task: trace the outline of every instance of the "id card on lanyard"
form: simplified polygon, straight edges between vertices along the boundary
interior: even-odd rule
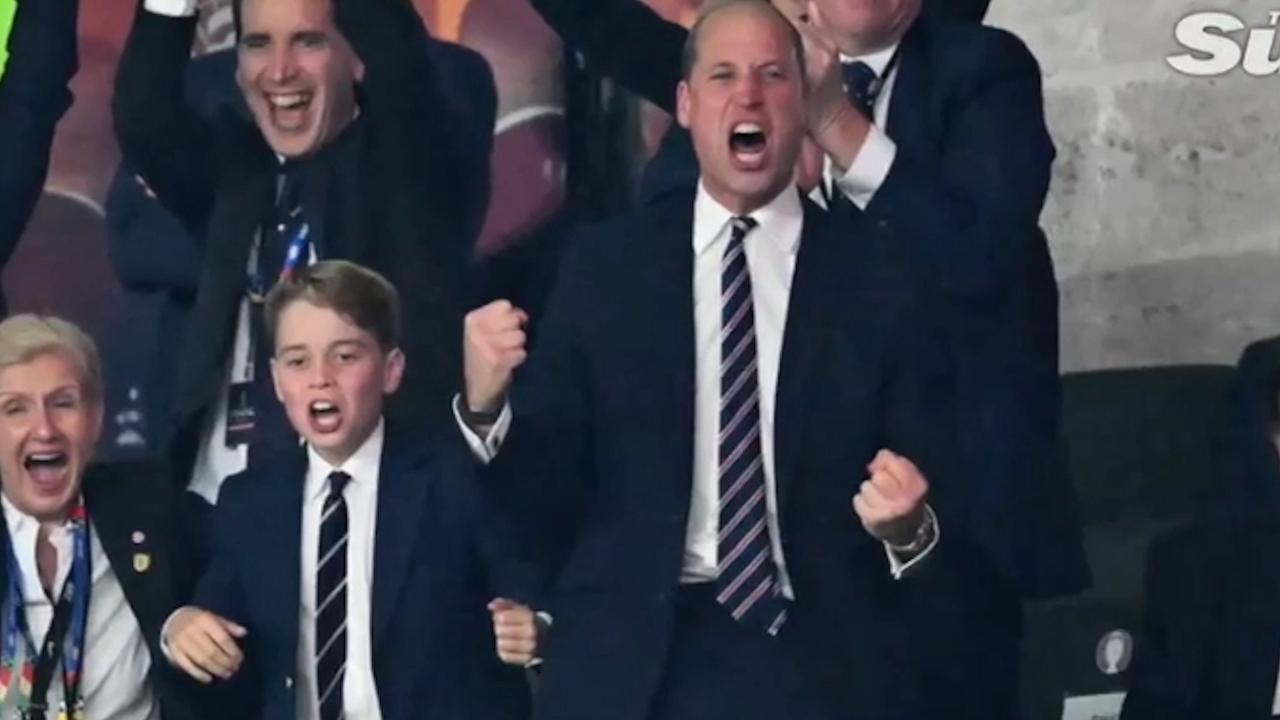
[[[257,417],[254,405],[254,389],[257,346],[259,341],[262,307],[268,290],[262,270],[261,237],[260,232],[251,249],[248,265],[247,299],[250,304],[248,341],[245,347],[243,373],[233,381],[229,389],[225,441],[227,447],[235,447],[249,443],[252,439]],[[281,269],[277,277],[277,282],[288,280],[296,270],[310,259],[310,225],[304,221],[298,225],[290,237]]]
[[[74,552],[71,572],[58,597],[51,622],[41,647],[37,649],[27,624],[21,571],[11,542],[8,555],[9,584],[6,591],[3,618],[3,654],[0,658],[0,705],[16,707],[22,720],[46,720],[48,707],[48,694],[56,669],[61,668],[63,684],[63,698],[59,705],[58,720],[85,720],[85,705],[81,687],[89,602],[92,578],[88,518],[81,503],[73,512],[71,518]],[[21,662],[18,656],[18,641],[24,643]]]

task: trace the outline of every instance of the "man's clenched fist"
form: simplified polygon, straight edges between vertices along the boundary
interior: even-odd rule
[[[504,663],[519,666],[527,666],[539,656],[540,622],[533,610],[526,606],[504,598],[496,598],[487,605],[493,620],[497,654]]]
[[[928,489],[928,482],[911,461],[887,450],[881,450],[867,466],[869,478],[863,482],[858,493],[853,500],[853,509],[867,531],[876,538],[893,546],[908,546],[915,538],[926,519],[925,499]]]
[[[209,683],[214,676],[224,679],[229,678],[237,672],[243,660],[243,654],[237,642],[247,634],[245,628],[208,611],[194,607],[184,607],[176,612],[164,628],[166,648],[170,662],[200,682]]]
[[[509,386],[514,370],[527,358],[525,326],[529,315],[505,300],[498,300],[470,312],[465,319],[464,361],[466,389],[465,401],[469,409],[478,412],[491,412],[499,409]]]

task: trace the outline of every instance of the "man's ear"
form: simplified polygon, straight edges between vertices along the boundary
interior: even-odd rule
[[[676,119],[680,126],[686,129],[690,127],[691,102],[689,86],[687,80],[681,80],[677,87],[677,96]]]

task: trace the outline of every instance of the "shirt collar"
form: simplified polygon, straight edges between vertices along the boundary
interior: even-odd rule
[[[307,445],[308,469],[304,497],[308,500],[317,499],[329,491],[328,478],[331,473],[339,470],[349,474],[352,483],[365,483],[377,479],[384,441],[384,420],[379,420],[378,424],[370,435],[351,457],[338,468],[330,464],[311,446]]]
[[[900,45],[901,41],[897,41],[886,47],[871,53],[855,56],[840,54],[840,61],[845,64],[856,62],[862,62],[866,64],[876,73],[877,77],[882,75]]]
[[[785,250],[793,256],[798,250],[803,220],[803,210],[798,191],[794,185],[790,185],[767,204],[748,214],[758,225],[754,232],[775,242],[786,243]],[[734,214],[713,198],[700,180],[694,208],[693,248],[695,255],[700,255],[708,250],[726,231]]]
[[[34,537],[40,526],[39,520],[21,510],[9,499],[7,495],[0,491],[0,504],[3,508],[3,515],[11,537],[18,537],[29,533]],[[59,525],[60,530],[70,526],[70,522],[65,522]]]

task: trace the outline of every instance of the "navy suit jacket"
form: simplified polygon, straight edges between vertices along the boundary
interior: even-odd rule
[[[389,426],[381,462],[377,502],[372,599],[373,671],[383,718],[390,720],[509,720],[527,715],[528,689],[520,669],[502,665],[497,658],[487,602],[499,594],[529,601],[527,578],[509,570],[478,493],[470,456],[457,433],[441,433],[441,440],[395,433]],[[222,488],[214,520],[214,543],[210,567],[198,584],[194,603],[247,627],[245,677],[236,680],[255,685],[262,720],[295,719],[294,677],[298,642],[301,511],[307,461],[302,447],[231,477]]]
[[[152,463],[94,463],[86,469],[81,487],[88,515],[145,641],[152,660],[148,680],[163,715],[168,720],[198,720],[219,717],[210,710],[224,699],[215,689],[204,688],[167,665],[159,647],[160,630],[168,615],[188,601],[203,561],[200,552],[199,524],[188,512],[191,507],[172,489],[163,468]],[[0,557],[8,557],[10,538],[7,524],[0,518]],[[0,564],[0,587],[7,587],[9,567],[7,561]],[[93,646],[86,649],[87,663],[96,662]]]
[[[444,81],[441,60],[412,4],[396,0],[336,0],[335,19],[367,70],[357,90],[362,114],[344,135],[357,149],[316,165],[304,189],[304,203],[318,208],[311,236],[319,257],[351,260],[379,271],[400,289],[406,353],[413,359],[400,392],[388,401],[388,416],[414,417],[437,409],[443,415],[461,377],[460,335],[463,305],[470,281],[472,244],[487,205],[488,152],[493,126],[470,114],[486,105],[449,95],[457,81]],[[272,203],[279,163],[256,126],[230,112],[210,123],[184,102],[184,73],[195,29],[195,19],[159,16],[140,8],[122,56],[113,99],[114,126],[125,159],[200,243],[201,273],[187,335],[175,356],[172,407],[178,473],[185,474],[195,454],[204,415],[226,383],[226,361],[234,340],[237,312],[247,286],[246,267],[255,234]],[[272,404],[260,410],[261,428],[283,429],[284,420]],[[491,87],[492,78],[480,57],[461,51],[480,75],[469,80]]]
[[[1280,553],[1280,528],[1273,517],[1265,521],[1201,525],[1160,539],[1151,549],[1147,574],[1145,623],[1130,672],[1130,685],[1121,720],[1208,720],[1212,719],[1261,720],[1271,718],[1280,664]]]
[[[108,257],[118,280],[130,292],[161,295],[155,336],[159,338],[182,338],[194,307],[205,254],[202,236],[193,234],[155,198],[147,195],[134,176],[134,170],[125,163],[119,167],[106,200]],[[462,194],[467,204],[457,207],[457,215],[466,224],[465,237],[476,237],[484,219],[489,197],[489,162],[496,111],[496,93],[490,68],[482,56],[463,46],[427,37],[424,41],[447,100],[459,117],[458,132],[465,149],[466,165],[457,169],[456,182],[467,187]],[[236,54],[228,49],[192,60],[187,67],[186,102],[204,121],[215,122],[227,114],[249,123],[251,115],[235,82]],[[156,341],[145,397],[149,398],[147,410],[157,430],[172,424],[160,421],[172,417],[175,392],[181,391],[176,376],[183,360],[170,343]],[[153,438],[153,446],[168,452],[170,437]],[[183,472],[190,458],[180,457],[178,464]]]
[[[1060,388],[1058,374],[1058,296],[1051,258],[1038,220],[1048,189],[1054,149],[1045,124],[1039,67],[1029,50],[1012,34],[969,22],[953,22],[925,12],[901,41],[899,70],[890,99],[887,133],[897,146],[897,156],[885,181],[863,213],[847,203],[848,210],[902,245],[915,274],[936,299],[938,342],[952,352],[958,374],[959,409],[966,460],[984,470],[974,503],[973,541],[1000,571],[999,585],[1012,597],[1042,598],[1077,592],[1089,583],[1075,495],[1066,475],[1060,444]],[[672,110],[686,31],[633,0],[531,0],[545,19],[598,70],[662,107]],[[698,174],[687,133],[673,130],[646,171],[641,190],[645,203],[691,190]],[[1006,614],[1009,631],[1017,636],[1019,619],[1016,607]]]
[[[44,0],[36,2],[20,2],[8,38],[9,56],[4,74],[0,78],[0,176],[0,268],[11,258],[43,187],[56,125],[73,101],[68,85],[78,66],[76,24],[78,0]],[[4,298],[0,294],[0,318],[8,313]]]
[[[519,372],[512,392],[513,426],[497,457],[484,471],[486,481],[526,524],[528,536],[553,545],[563,560],[551,604],[555,617],[536,705],[539,718],[643,720],[660,682],[671,637],[692,486],[695,367],[693,304],[692,197],[673,197],[581,233],[569,247],[528,365]],[[882,546],[862,528],[850,506],[875,452],[884,446],[913,459],[926,474],[943,531],[963,538],[973,490],[955,457],[954,374],[925,326],[929,318],[895,248],[872,231],[809,205],[794,277],[781,358],[775,421],[776,471],[783,546],[797,598],[783,636],[832,708],[864,718],[955,717],[952,699],[921,691],[922,665],[900,661],[918,653],[912,618],[923,611],[944,575],[930,581],[936,559],[928,559],[918,578],[894,582]],[[986,607],[957,607],[953,620],[982,624]],[[962,557],[970,551],[959,541],[948,551]],[[943,539],[936,562],[945,563]]]

